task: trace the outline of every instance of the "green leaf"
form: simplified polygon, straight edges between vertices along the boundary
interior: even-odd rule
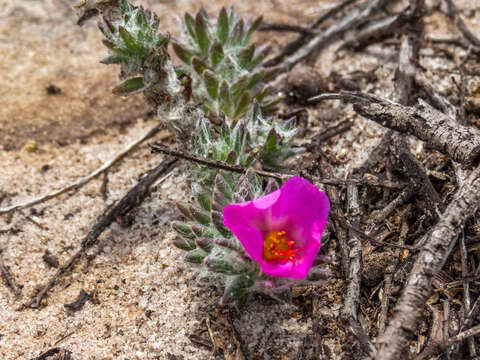
[[[248,91],[245,91],[238,101],[234,115],[234,118],[239,118],[243,116],[246,112],[251,102],[251,100],[250,95]]]
[[[237,61],[239,66],[242,68],[246,69],[250,69],[250,63],[254,54],[255,49],[255,45],[251,43],[251,45],[245,48],[237,54],[238,59]]]
[[[238,252],[238,251],[242,249],[239,246],[239,245],[235,239],[231,238],[214,238],[212,240],[214,244],[227,249],[234,250]]]
[[[209,213],[207,213],[196,207],[192,206],[191,205],[189,209],[192,216],[198,223],[205,225],[209,225],[210,223],[210,217]]]
[[[222,80],[219,90],[219,105],[220,109],[227,117],[231,118],[233,114],[233,102],[232,98],[228,84],[225,80]]]
[[[234,46],[241,45],[243,40],[244,33],[243,32],[244,22],[241,18],[235,25],[232,31],[230,43]]]
[[[181,45],[175,42],[172,43],[172,44],[175,54],[185,63],[189,65],[194,54],[192,52]]]
[[[119,26],[118,29],[119,29],[119,33],[125,44],[127,48],[133,52],[138,53],[141,48],[141,46],[137,43],[135,38],[122,26]]]
[[[187,219],[192,220],[193,220],[193,217],[189,209],[189,206],[186,204],[178,202],[176,202],[176,205],[178,209]]]
[[[247,32],[246,30],[246,35],[244,40],[244,44],[248,44],[248,43],[250,40],[252,33],[259,27],[263,20],[263,18],[262,16],[258,16],[248,28]]]
[[[156,45],[156,48],[159,49],[167,43],[169,43],[168,42],[170,38],[169,36],[163,36],[159,35]]]
[[[232,96],[235,102],[236,102],[246,89],[247,81],[248,83],[249,75],[247,74],[244,74],[240,75],[232,86],[231,88]]]
[[[198,75],[202,75],[205,70],[207,69],[207,65],[204,61],[197,57],[193,57],[191,61],[193,67],[195,71]]]
[[[198,247],[205,251],[205,252],[210,253],[214,246],[214,245],[211,239],[205,238],[197,238],[195,241]]]
[[[217,78],[215,76],[213,72],[208,69],[204,71],[203,75],[206,89],[209,96],[213,99],[217,99],[218,97],[218,92],[219,82]]]
[[[197,194],[197,200],[198,202],[205,210],[210,211],[211,209],[211,196],[210,194],[205,192],[206,193],[201,193]]]
[[[188,252],[185,256],[185,261],[192,263],[199,264],[201,264],[205,257],[208,255],[204,250],[198,248]]]
[[[217,23],[217,33],[218,37],[222,44],[225,44],[228,39],[229,31],[229,24],[227,12],[225,8],[223,7],[220,12]]]
[[[121,0],[121,8],[122,14],[124,14],[132,11],[132,8],[128,0]]]
[[[277,134],[274,128],[272,127],[267,137],[266,141],[264,145],[264,149],[267,151],[271,151],[275,150],[275,147],[277,143]]]
[[[250,75],[246,83],[245,88],[250,90],[254,88],[262,82],[264,73],[263,70],[259,70]]]
[[[125,59],[121,56],[117,55],[111,55],[101,60],[100,63],[107,64],[121,64],[124,60]]]
[[[195,241],[191,239],[186,239],[182,237],[179,237],[174,240],[173,240],[172,244],[179,249],[187,251],[194,250],[196,247]]]
[[[281,67],[279,66],[276,67],[266,68],[263,70],[263,81],[266,82],[270,81],[271,80],[281,71]]]
[[[222,236],[228,237],[232,236],[232,234],[223,224],[223,214],[220,212],[215,210],[211,210],[211,219],[212,223]]]
[[[118,85],[112,90],[113,94],[117,95],[121,95],[123,96],[135,93],[143,90],[144,86],[143,79],[143,77],[137,77],[129,79],[128,79],[124,81]]]
[[[227,275],[236,275],[244,273],[248,271],[248,267],[237,259],[222,252],[220,253],[212,254],[205,258],[204,263],[208,268],[214,272],[221,273]]]
[[[198,44],[202,54],[207,57],[210,44],[210,38],[208,32],[207,21],[204,16],[200,11],[195,18],[195,30],[197,37],[197,44]]]
[[[211,63],[214,68],[219,64],[220,64],[224,57],[224,51],[221,43],[216,40],[214,40],[210,49],[210,59]]]
[[[146,18],[144,12],[140,9],[136,12],[135,19],[135,20],[137,24],[140,28],[143,28],[147,26],[147,23]]]
[[[187,239],[191,239],[192,241],[196,237],[192,230],[192,227],[189,225],[181,222],[175,221],[172,224],[172,228],[179,234]]]
[[[236,302],[236,304],[240,309],[244,306],[247,300],[250,288],[254,285],[254,280],[251,274],[243,274],[235,277],[230,285],[226,287],[222,300],[223,303],[227,303]]]
[[[256,49],[254,56],[250,64],[251,69],[252,69],[259,65],[265,58],[269,53],[271,51],[271,47],[270,44],[265,44]]]
[[[195,21],[192,16],[188,13],[185,13],[184,19],[187,30],[190,35],[192,39],[192,40],[196,42],[197,36],[196,37],[195,26]]]
[[[231,150],[228,154],[226,159],[225,162],[229,164],[235,164],[236,161],[238,156],[236,151],[235,150]]]

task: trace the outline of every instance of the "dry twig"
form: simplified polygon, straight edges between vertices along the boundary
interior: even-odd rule
[[[284,57],[292,54],[296,51],[310,38],[308,34],[302,34],[296,38],[296,39],[284,46],[280,53],[271,58],[266,60],[263,65],[267,67],[278,65]],[[322,14],[309,28],[312,32],[317,28],[323,23],[327,20],[333,17],[347,6],[354,2],[356,0],[343,0],[343,1],[334,6],[324,14]]]
[[[240,166],[232,165],[225,163],[198,157],[188,153],[171,149],[157,143],[151,145],[152,152],[157,153],[162,153],[201,164],[212,168],[216,168],[237,173],[244,173],[248,170]],[[361,179],[349,179],[345,180],[333,177],[320,178],[316,177],[311,177],[312,181],[319,184],[344,186],[350,183],[360,185],[379,186],[399,190],[404,188],[405,184],[380,179],[370,174],[369,174]],[[281,181],[286,180],[296,174],[270,172],[256,169],[252,170],[260,176],[273,178]]]
[[[145,141],[151,138],[160,131],[161,125],[157,125],[145,134],[128,145],[111,159],[85,177],[79,179],[73,183],[65,187],[34,199],[4,208],[0,208],[0,215],[6,214],[33,206],[59,196],[71,190],[77,190],[101,174],[105,172],[122,159],[139,145]],[[164,139],[167,138],[170,134],[166,133],[160,138]]]
[[[322,94],[311,99],[313,101],[332,99],[340,99],[354,103],[354,110],[361,115],[390,129],[409,134],[427,142],[434,148],[449,155],[456,161],[468,166],[474,166],[480,158],[480,131],[476,128],[458,125],[453,118],[435,109],[421,99],[418,107],[408,107],[389,100],[380,98],[372,95],[356,92],[343,92],[339,93]]]
[[[178,161],[174,158],[168,158],[156,167],[148,172],[146,176],[141,179],[117,204],[109,209],[103,214],[98,217],[95,224],[83,240],[82,240],[80,249],[63,265],[57,271],[53,277],[49,279],[48,283],[42,288],[38,294],[31,299],[28,303],[24,304],[24,307],[39,308],[42,300],[45,295],[54,285],[57,279],[73,265],[82,255],[86,250],[97,242],[100,235],[114,222],[120,217],[125,215],[133,209],[142,203],[144,199],[148,196],[151,185],[156,182],[159,177],[170,169]]]
[[[405,351],[412,336],[416,333],[417,320],[421,316],[425,302],[431,294],[432,286],[432,276],[442,268],[455,243],[459,233],[463,229],[466,220],[476,212],[480,205],[480,167],[474,170],[467,179],[465,183],[455,194],[451,202],[437,224],[427,236],[425,245],[416,260],[403,293],[395,308],[395,315],[385,333],[378,341],[379,345],[379,351],[376,360],[402,359]]]
[[[342,311],[342,317],[345,323],[348,324],[350,330],[357,338],[360,342],[364,350],[368,355],[373,356],[376,354],[376,350],[365,331],[359,323],[357,314],[359,299],[360,301],[361,278],[363,266],[362,259],[362,244],[356,233],[350,231],[348,235],[349,261],[349,268],[347,280],[348,282],[347,289],[344,300],[344,307]],[[353,227],[359,228],[360,224],[360,210],[358,194],[358,188],[350,183],[347,187],[347,199],[348,215]]]
[[[8,267],[5,264],[1,255],[2,251],[0,248],[0,268],[2,276],[6,283],[13,291],[16,296],[20,296],[22,291],[22,285],[17,284],[17,283],[14,278],[11,274]]]
[[[285,72],[290,70],[299,62],[309,57],[312,53],[321,49],[328,45],[349,30],[364,22],[387,3],[393,0],[374,0],[363,9],[357,8],[355,9],[341,20],[333,24],[324,31],[321,32],[310,40],[307,44],[285,60],[280,64],[281,72]]]

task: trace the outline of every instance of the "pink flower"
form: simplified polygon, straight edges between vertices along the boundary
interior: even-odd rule
[[[272,276],[302,279],[306,277],[316,257],[321,245],[321,236],[326,224],[330,207],[330,203],[325,193],[320,191],[305,179],[297,176],[288,179],[280,189],[256,200],[240,203],[227,205],[223,211],[223,217],[224,225],[231,230],[241,243],[252,259],[258,262],[264,273]]]

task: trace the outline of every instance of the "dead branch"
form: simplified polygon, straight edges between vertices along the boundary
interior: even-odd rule
[[[408,18],[402,13],[401,13],[379,19],[370,23],[360,31],[347,35],[345,41],[338,50],[345,50],[352,49],[357,50],[365,47],[377,39],[384,38],[385,36],[392,35],[397,32],[404,25]]]
[[[4,208],[0,208],[0,215],[10,213],[18,210],[27,208],[52,199],[72,190],[77,190],[85,185],[93,179],[105,172],[143,142],[151,138],[160,131],[161,125],[157,125],[145,134],[128,145],[111,159],[95,170],[88,175],[79,179],[73,183],[65,187],[34,199],[18,204]],[[165,133],[160,139],[164,139],[171,135]]]
[[[216,168],[237,173],[244,173],[248,170],[242,167],[195,156],[191,154],[168,148],[160,144],[156,143],[151,145],[152,153],[162,153],[186,160],[195,162],[212,168]],[[328,185],[339,185],[344,186],[349,183],[361,185],[379,186],[398,190],[404,188],[406,184],[393,182],[386,180],[381,180],[370,174],[359,180],[355,179],[344,180],[339,178],[331,177],[325,178],[311,177],[312,182]],[[280,173],[271,172],[255,169],[252,170],[260,176],[273,178],[282,181],[294,176],[296,174]]]
[[[464,37],[473,45],[480,48],[480,39],[475,36],[468,28],[464,22],[455,5],[452,0],[446,0],[447,8],[447,16],[448,16],[455,21],[457,27]]]
[[[309,28],[304,27],[295,25],[276,23],[262,23],[259,28],[258,30],[261,31],[266,31],[289,32],[294,32],[302,34],[311,35],[318,33],[316,31]]]
[[[349,119],[345,119],[334,125],[325,129],[317,134],[312,138],[312,143],[311,147],[318,146],[318,142],[323,142],[333,137],[349,130],[353,126],[353,121]]]
[[[413,196],[414,192],[414,188],[410,186],[404,189],[397,197],[386,206],[382,209],[378,211],[370,222],[367,224],[365,232],[370,235],[376,231],[385,221],[393,212],[406,202]]]
[[[347,230],[351,231],[357,234],[361,238],[367,241],[376,246],[381,247],[385,246],[386,247],[390,247],[398,249],[402,249],[412,251],[414,252],[419,251],[422,245],[417,245],[417,246],[398,244],[394,243],[390,243],[379,240],[368,234],[348,224],[345,219],[341,216],[337,216],[336,214],[331,214],[332,219],[338,222],[340,226]]]
[[[73,353],[68,350],[56,347],[48,350],[37,357],[36,357],[30,360],[45,360],[50,357],[54,355],[57,355],[56,359],[61,360],[72,360],[72,354]]]
[[[314,101],[332,99],[341,99],[354,103],[354,109],[357,113],[390,129],[409,134],[425,141],[434,148],[449,155],[452,159],[469,167],[474,166],[480,157],[480,131],[476,128],[458,125],[453,118],[435,109],[421,99],[417,107],[408,107],[389,100],[358,92],[343,92],[341,93],[323,94],[310,99]]]
[[[474,170],[463,185],[455,194],[451,202],[437,224],[427,236],[425,245],[416,260],[403,293],[395,308],[395,314],[383,336],[378,340],[379,348],[376,358],[377,360],[390,359],[403,359],[409,342],[416,332],[417,319],[422,315],[425,302],[431,294],[433,275],[442,268],[456,242],[459,233],[463,230],[466,220],[476,212],[480,205],[480,167]]]
[[[348,235],[349,261],[349,267],[347,279],[348,284],[344,299],[344,307],[342,311],[342,316],[343,320],[348,326],[350,331],[354,334],[361,344],[363,349],[370,357],[376,355],[376,350],[365,331],[359,323],[357,311],[360,298],[361,278],[363,266],[362,257],[362,243],[358,237],[357,233],[350,231]],[[359,228],[360,224],[360,210],[358,194],[358,188],[350,183],[347,187],[347,213],[353,227]]]
[[[463,281],[463,302],[464,316],[463,321],[466,322],[466,317],[471,309],[470,287],[470,283],[468,279],[469,272],[468,271],[468,255],[465,243],[465,236],[463,232],[459,237],[459,245],[461,257],[461,265]],[[476,357],[476,353],[475,344],[473,338],[469,337],[467,341],[470,355],[472,358]]]
[[[299,62],[307,58],[315,51],[322,49],[341,36],[347,31],[354,28],[368,19],[377,11],[384,6],[391,0],[374,0],[363,9],[356,8],[350,13],[338,22],[336,22],[324,31],[321,32],[310,40],[307,44],[285,60],[279,66],[282,73],[290,70]]]
[[[120,217],[124,216],[136,207],[142,203],[144,199],[148,196],[150,187],[159,177],[170,169],[176,163],[177,159],[173,158],[167,158],[156,167],[148,172],[146,176],[141,179],[123,198],[118,201],[116,205],[110,208],[96,219],[96,223],[82,241],[80,249],[63,265],[57,271],[44,287],[40,291],[37,295],[32,298],[28,303],[24,304],[24,307],[39,308],[42,300],[45,295],[54,285],[59,277],[64,273],[71,268],[74,263],[79,259],[86,250],[97,242],[100,235],[113,223]]]
[[[348,234],[344,225],[343,227],[341,221],[346,224],[342,211],[343,203],[341,199],[342,197],[341,191],[337,187],[326,185],[325,190],[331,203],[330,217],[333,219],[334,231],[339,244],[338,244],[341,257],[340,261],[341,261],[343,272],[346,278],[349,273],[349,258],[347,242]],[[322,153],[320,151],[320,156],[318,160],[320,165],[315,171],[323,176],[332,176],[333,172],[332,166],[326,160]]]
[[[0,268],[2,276],[7,285],[11,288],[16,296],[20,296],[22,291],[22,285],[17,284],[17,283],[11,273],[10,273],[9,269],[5,264],[1,255],[2,254],[2,250],[0,248]]]
[[[284,46],[280,53],[271,58],[266,60],[263,64],[263,66],[268,67],[274,66],[279,64],[284,57],[292,54],[300,48],[310,37],[308,34],[302,34],[296,38],[296,39]],[[341,11],[347,6],[356,1],[357,0],[345,0],[333,6],[333,7],[320,17],[308,28],[313,31],[317,28],[323,23],[327,20],[333,17]]]

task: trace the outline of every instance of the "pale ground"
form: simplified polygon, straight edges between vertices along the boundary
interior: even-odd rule
[[[17,281],[24,286],[21,298],[15,298],[10,289],[0,282],[0,359],[29,359],[54,346],[59,346],[72,351],[74,359],[167,359],[167,352],[188,359],[209,359],[212,352],[191,342],[187,337],[200,328],[207,312],[216,302],[220,295],[219,291],[198,283],[192,270],[181,261],[182,252],[169,245],[173,234],[167,224],[177,216],[172,201],[187,197],[188,190],[180,168],[174,171],[136,212],[134,225],[129,228],[114,226],[103,234],[99,246],[92,249],[73,270],[59,280],[39,310],[17,310],[55,271],[41,260],[46,249],[57,255],[62,264],[73,254],[98,215],[128,191],[143,174],[161,161],[161,157],[151,155],[145,145],[109,172],[108,199],[105,203],[100,194],[102,179],[96,179],[80,190],[36,206],[32,216],[31,208],[10,217],[0,216],[0,230],[19,229],[18,233],[0,233],[0,248],[4,250],[2,256]],[[74,25],[75,17],[69,1],[0,1],[0,169],[0,195],[8,195],[0,206],[11,205],[61,187],[89,173],[155,124],[141,97],[117,98],[109,92],[116,81],[116,68],[97,64],[105,54],[94,20],[80,28]],[[303,317],[297,306],[266,301],[260,298],[253,300],[234,322],[252,359],[295,359],[306,336],[312,334],[312,319]],[[266,20],[306,25],[328,5],[330,1],[294,1],[256,0],[234,4],[241,14],[263,14]],[[355,127],[332,146],[336,154],[343,154],[346,164],[336,169],[340,175],[363,159],[382,131],[376,125],[359,118]],[[139,2],[152,9],[160,16],[163,28],[178,34],[177,15],[203,6],[214,15],[226,1],[147,1]],[[332,70],[345,73],[359,69],[368,71],[376,67],[378,58],[362,54],[350,55],[335,62],[333,51],[329,49],[321,57],[315,66],[325,76]],[[322,307],[315,310],[324,322],[336,321],[340,307],[341,288],[332,285],[337,281],[332,278],[325,292],[319,291]],[[367,85],[366,90],[389,96],[395,64],[391,62],[375,71],[381,83]],[[63,306],[75,299],[81,289],[95,293],[100,303],[89,302],[78,312],[67,311]],[[327,326],[324,342],[338,355],[341,351],[341,341],[329,335]],[[441,36],[451,32],[442,25],[443,18],[431,17],[428,23]],[[38,141],[38,150],[29,154],[21,148],[29,138]],[[284,41],[292,36],[264,33],[257,38],[277,43],[275,36]],[[44,88],[52,83],[63,89],[59,95],[47,95]],[[466,22],[478,30],[480,19],[478,15]],[[424,64],[431,69],[438,64],[424,57]],[[457,2],[458,6],[474,8],[467,2]],[[438,81],[448,82],[441,73]],[[372,52],[387,52],[373,47]]]

